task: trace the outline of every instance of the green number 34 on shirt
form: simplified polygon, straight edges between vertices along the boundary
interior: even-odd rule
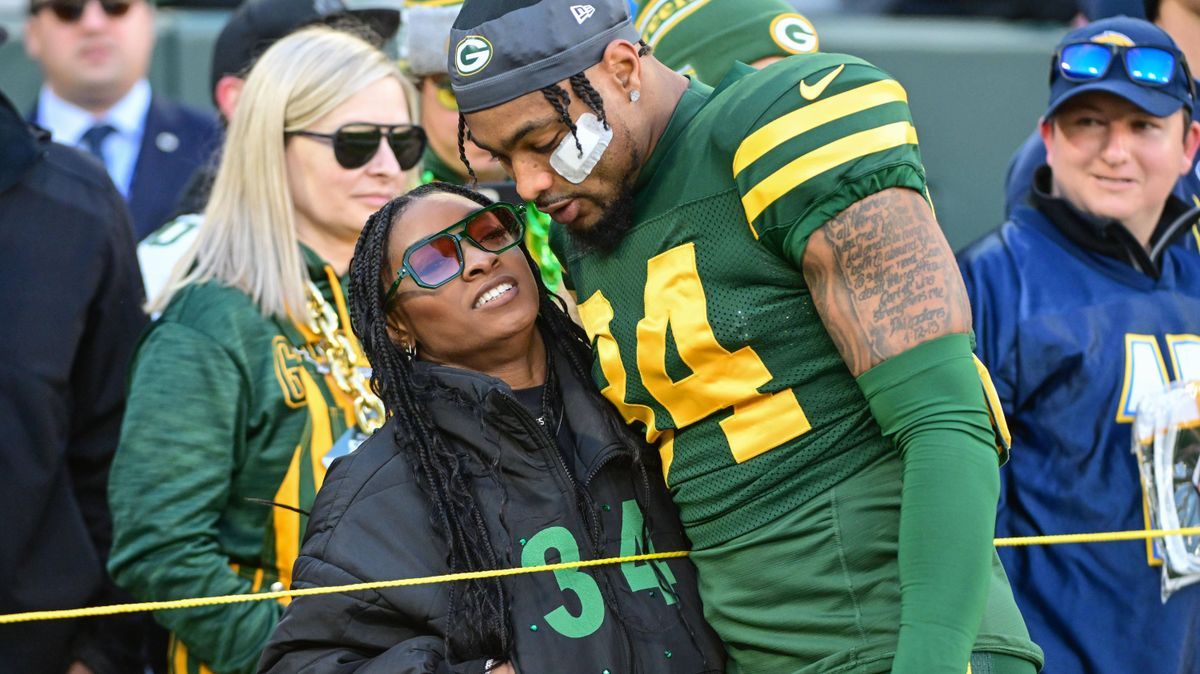
[[[596,632],[604,621],[606,605],[599,586],[593,576],[581,569],[564,569],[553,572],[561,591],[573,593],[580,608],[578,614],[571,613],[566,602],[543,616],[549,626],[563,636],[570,638],[584,638]],[[554,562],[571,563],[580,561],[579,545],[569,530],[559,525],[541,530],[524,544],[520,563],[524,567],[539,566]],[[657,590],[665,603],[673,605],[677,601],[673,591],[676,580],[670,568],[665,562],[652,561],[648,562],[628,562],[621,565],[621,571],[631,591]],[[636,501],[628,500],[622,503],[620,553],[622,557],[656,552],[650,543],[642,550],[643,515]],[[553,551],[557,559],[547,558]]]

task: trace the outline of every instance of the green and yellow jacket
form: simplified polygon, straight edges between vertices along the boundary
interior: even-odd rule
[[[116,582],[144,601],[258,592],[287,587],[307,520],[307,513],[327,471],[324,458],[355,420],[353,400],[336,387],[315,347],[319,338],[308,329],[305,318],[266,318],[245,292],[210,281],[183,288],[142,338],[132,366],[129,395],[109,485],[115,537],[108,568]],[[168,664],[171,674],[219,674],[251,672],[284,607],[279,602],[261,601],[158,613],[155,618],[172,632]],[[305,247],[304,257],[310,277],[337,312],[340,326],[349,326],[343,287],[333,269]]]

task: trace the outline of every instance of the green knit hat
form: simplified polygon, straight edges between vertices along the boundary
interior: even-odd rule
[[[651,46],[657,59],[679,72],[695,76],[702,81],[714,85],[721,81],[735,61],[752,63],[765,57],[817,52],[818,36],[811,22],[798,13],[784,0],[641,0],[634,23],[645,41]]]

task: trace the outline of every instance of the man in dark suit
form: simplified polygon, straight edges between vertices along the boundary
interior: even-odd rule
[[[51,131],[56,141],[79,147],[100,158],[130,208],[136,237],[139,241],[167,220],[191,173],[208,158],[221,135],[215,117],[167,100],[154,94],[145,78],[154,44],[154,10],[147,0],[31,0],[25,43],[27,54],[41,65],[45,81],[31,116],[32,122]]]

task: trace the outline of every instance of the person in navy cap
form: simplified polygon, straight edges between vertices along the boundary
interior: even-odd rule
[[[1080,3],[1083,16],[1091,22],[1122,15],[1149,20],[1175,39],[1177,47],[1191,64],[1200,61],[1200,6],[1191,0],[1085,0]],[[1008,217],[1017,205],[1027,202],[1034,173],[1045,161],[1044,146],[1036,129],[1014,153],[1010,160],[1005,179],[1005,216]],[[1193,171],[1181,177],[1176,185],[1175,195],[1191,204],[1200,204],[1200,167],[1193,167]]]
[[[1120,17],[1098,21],[1067,34],[1053,56],[1048,107],[1038,129],[1047,162],[1035,172],[1029,205],[1017,206],[1007,223],[960,254],[960,265],[972,306],[977,355],[989,367],[1012,432],[1012,461],[1002,480],[997,536],[1133,530],[1146,527],[1143,492],[1131,443],[1131,425],[1140,399],[1172,380],[1200,379],[1200,351],[1188,348],[1200,333],[1200,244],[1196,210],[1171,193],[1181,175],[1190,174],[1200,138],[1200,125],[1193,121],[1195,87],[1184,56],[1167,33],[1147,21]],[[1001,556],[1032,637],[1045,650],[1045,671],[1057,674],[1200,673],[1200,586],[1187,587],[1162,600],[1159,563],[1145,543],[1139,542],[1001,548]]]

